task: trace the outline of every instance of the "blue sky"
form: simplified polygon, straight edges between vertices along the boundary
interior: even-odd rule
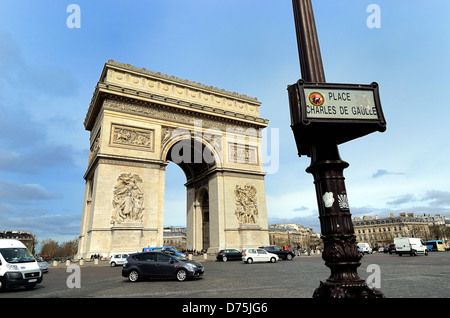
[[[319,229],[316,199],[312,176],[305,172],[310,158],[298,157],[291,129],[286,87],[301,78],[291,1],[257,0],[228,0],[106,1],[2,0],[0,6],[0,229],[29,230],[40,239],[53,238],[60,242],[77,237],[79,233],[84,191],[83,175],[87,167],[89,135],[84,129],[83,122],[95,87],[105,62],[110,59],[258,98],[262,105],[260,109],[261,116],[270,120],[267,145],[277,144],[277,154],[270,154],[273,162],[267,162],[266,188],[268,215],[272,222],[296,222]],[[378,81],[383,110],[388,124],[386,133],[375,133],[339,146],[341,157],[351,165],[344,171],[351,212],[355,216],[408,212],[450,215],[450,124],[449,90],[450,75],[450,4],[448,0],[411,1],[373,0],[316,0],[313,4],[327,82],[367,84]],[[165,225],[185,225],[184,176],[180,168],[171,163],[167,168]],[[81,28],[68,28],[66,22],[70,14],[66,10],[71,3],[80,5]],[[370,14],[366,9],[372,3],[380,7],[380,28],[369,28],[366,21]]]

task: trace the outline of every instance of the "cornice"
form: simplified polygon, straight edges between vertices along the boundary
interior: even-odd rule
[[[215,87],[192,81],[185,79],[181,79],[177,77],[157,72],[150,71],[145,68],[141,68],[128,64],[117,62],[111,59],[105,64],[105,68],[108,67],[124,70],[160,79],[160,80],[167,81],[179,84],[183,86],[188,86],[206,91],[228,96],[236,99],[240,99],[257,104],[261,104],[256,97],[251,97],[244,94],[229,91]],[[106,75],[104,71],[100,80],[103,81]]]
[[[110,60],[105,66],[99,81],[95,89],[84,123],[85,129],[92,130],[96,118],[102,106],[102,101],[108,96],[115,96],[132,100],[149,102],[171,107],[179,110],[212,115],[216,117],[229,120],[230,119],[264,128],[268,125],[268,120],[259,117],[259,103],[256,98],[251,98],[245,95],[229,92],[197,83],[179,79],[175,77],[153,72]]]

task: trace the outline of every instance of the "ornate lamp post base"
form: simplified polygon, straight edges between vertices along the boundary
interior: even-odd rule
[[[326,283],[321,282],[319,287],[315,291],[313,295],[314,298],[384,298],[383,294],[379,290],[372,289],[367,286],[363,280],[361,285],[343,285],[339,283],[332,283],[327,281]]]
[[[326,266],[330,268],[331,274],[325,283],[321,282],[319,287],[315,291],[313,297],[338,298],[380,298],[384,295],[379,291],[369,288],[365,281],[358,276],[357,269],[360,265],[361,256],[358,250],[346,193],[343,170],[349,166],[347,162],[341,160],[339,154],[337,145],[332,142],[318,142],[312,149],[311,164],[306,171],[314,176],[314,182],[316,189],[324,250],[322,256]]]
[[[357,249],[355,249],[356,244],[355,235],[334,235],[323,237],[325,248],[322,256],[326,263],[325,265],[331,269],[331,275],[325,282],[320,282],[320,286],[316,289],[313,295],[314,298],[384,298],[383,294],[379,291],[368,286],[365,281],[358,276],[357,269],[360,265],[359,261],[361,257]]]

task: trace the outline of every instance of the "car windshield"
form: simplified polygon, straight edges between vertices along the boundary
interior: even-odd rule
[[[35,260],[32,254],[25,248],[2,248],[1,247],[0,252],[7,263],[18,263],[31,262],[35,261]]]

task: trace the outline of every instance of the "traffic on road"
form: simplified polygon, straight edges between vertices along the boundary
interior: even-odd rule
[[[48,272],[42,276],[43,280],[32,289],[18,288],[5,288],[0,298],[42,298],[53,297],[76,298],[97,297],[122,298],[311,298],[320,281],[326,280],[330,274],[330,270],[325,266],[320,254],[297,256],[290,260],[254,262],[250,265],[245,262],[245,251],[240,260],[232,261],[228,259],[229,252],[221,251],[214,257],[195,256],[192,260],[158,252],[137,253],[135,258],[129,256],[122,265],[111,266],[107,260],[82,266],[76,263],[51,266]],[[387,298],[419,298],[450,297],[450,287],[446,282],[450,281],[448,266],[450,262],[450,252],[431,252],[426,256],[399,257],[394,254],[376,252],[362,256],[358,275],[379,288]],[[147,275],[142,266],[161,268],[162,276]]]

